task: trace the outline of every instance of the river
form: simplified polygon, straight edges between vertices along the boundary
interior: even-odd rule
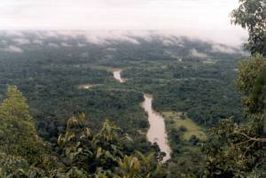
[[[166,155],[163,159],[163,163],[164,162],[170,159],[171,150],[169,144],[168,146],[168,142],[166,130],[164,118],[157,112],[153,110],[152,105],[153,98],[151,95],[145,94],[144,95],[144,101],[141,105],[148,115],[148,120],[150,125],[149,129],[147,133],[147,139],[152,143],[157,143],[161,151],[166,153]]]
[[[164,162],[170,159],[171,149],[169,145],[168,146],[168,141],[165,124],[164,118],[157,112],[153,110],[152,105],[153,98],[152,95],[144,94],[144,100],[141,104],[142,107],[148,115],[148,119],[150,127],[149,128],[147,134],[147,139],[152,143],[157,143],[161,151],[166,153],[166,155],[163,159],[162,162]],[[120,69],[116,69],[118,70],[113,70],[113,75],[116,80],[121,83],[124,83],[125,81],[122,77],[121,79],[121,74],[122,70]]]
[[[125,81],[125,79],[122,79],[121,75],[122,69],[116,69],[114,70],[113,71],[113,77],[118,81],[121,83],[124,83]]]

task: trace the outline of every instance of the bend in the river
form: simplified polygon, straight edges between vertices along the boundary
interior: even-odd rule
[[[157,143],[161,151],[166,153],[166,155],[163,159],[163,163],[164,162],[170,159],[171,149],[169,145],[168,146],[168,141],[165,124],[164,118],[157,112],[153,110],[152,105],[153,98],[151,95],[145,94],[144,95],[144,101],[141,105],[148,115],[148,118],[150,126],[148,131],[147,134],[147,139],[152,143]]]
[[[144,101],[141,105],[142,107],[148,115],[148,119],[150,126],[147,133],[147,139],[152,143],[157,143],[161,151],[166,153],[166,155],[163,159],[163,163],[164,162],[170,159],[171,149],[169,145],[168,146],[168,141],[165,124],[164,118],[157,112],[153,110],[152,105],[153,98],[151,95],[145,94],[144,95]],[[118,82],[122,83],[126,82],[125,81],[121,76],[122,69],[115,69],[117,70],[113,70],[113,76]]]

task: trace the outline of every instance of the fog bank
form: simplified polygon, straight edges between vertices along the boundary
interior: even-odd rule
[[[58,1],[50,0],[1,0],[0,7],[0,29],[5,30],[88,30],[93,31],[112,30],[119,31],[132,30],[136,31],[151,30],[160,31],[160,33],[169,33],[177,35],[183,35],[222,43],[232,45],[239,45],[247,37],[247,33],[239,27],[234,26],[230,24],[230,12],[238,6],[238,0],[96,0],[62,0]]]

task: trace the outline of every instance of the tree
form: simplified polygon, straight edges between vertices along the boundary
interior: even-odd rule
[[[264,104],[265,92],[266,70],[266,58],[258,54],[257,54],[244,61],[240,63],[239,67],[239,71],[236,83],[238,88],[240,92],[243,96],[243,103],[248,113],[262,113],[264,108],[265,102]]]
[[[87,127],[86,120],[87,120],[84,114],[80,114],[70,118],[67,123],[66,131],[58,137],[58,143],[64,153],[60,156],[63,158],[65,166],[65,171],[58,171],[59,175],[74,177],[94,177],[105,178],[110,177],[123,178],[152,177],[162,177],[163,172],[154,153],[144,155],[136,150],[133,152],[127,150],[127,141],[129,140],[128,136],[121,131],[116,125],[107,120],[104,122],[102,127],[96,135]]]
[[[249,60],[242,62],[239,67],[239,72],[236,83],[239,91],[242,95],[243,104],[246,109],[246,116],[242,124],[236,124],[230,119],[223,120],[215,127],[210,130],[208,142],[204,145],[203,150],[206,154],[206,161],[207,165],[204,173],[206,177],[213,177],[217,178],[228,177],[261,177],[265,169],[263,167],[265,160],[265,154],[263,148],[265,141],[263,138],[263,127],[265,116],[265,98],[266,64],[265,55],[266,51],[265,47],[266,37],[266,16],[265,1],[261,0],[240,0],[240,4],[239,8],[233,11],[232,16],[233,17],[232,21],[236,24],[240,24],[243,28],[247,28],[249,32],[249,39],[247,47],[250,51],[252,55]]]
[[[43,154],[45,151],[45,146],[40,138],[38,137],[33,120],[30,114],[28,104],[27,106],[26,100],[18,89],[14,86],[8,86],[6,97],[0,106],[0,123],[1,121],[0,130],[0,151],[10,155],[19,156],[27,160],[30,164],[35,163],[41,163]]]
[[[79,171],[84,171],[91,172],[95,171],[90,166],[91,162],[92,164],[94,160],[94,153],[91,151],[94,150],[92,143],[93,136],[90,129],[86,126],[86,119],[84,114],[79,114],[78,116],[74,116],[72,117],[68,120],[65,133],[63,133],[59,136],[58,140],[58,144],[61,148],[63,152],[62,157],[64,158],[66,166],[68,166],[70,170],[74,170],[79,169]]]
[[[135,155],[127,156],[125,156],[121,159],[120,159],[118,163],[118,167],[116,170],[114,178],[148,178],[157,177],[155,178],[166,177],[165,172],[161,164],[158,164],[155,157],[154,153],[151,153],[147,155],[145,155],[137,151]]]
[[[235,24],[241,25],[241,27],[245,28],[249,31],[249,35],[248,44],[247,42],[246,47],[249,51],[250,50],[251,54],[259,53],[263,55],[264,56],[266,56],[266,8],[266,4],[265,0],[239,0],[240,4],[239,7],[232,12],[232,22]]]
[[[22,158],[23,157],[9,155],[0,151],[0,177],[6,178],[7,177],[30,177],[31,174],[31,177],[44,177],[44,171],[35,167],[30,165],[27,160]]]
[[[246,177],[249,175],[262,165],[264,160],[264,156],[263,145],[262,146],[263,139],[259,137],[256,129],[251,125],[247,124],[243,125],[239,125],[235,123],[230,119],[225,119],[220,122],[217,127],[212,128],[209,133],[209,137],[208,141],[205,145],[203,150],[207,156],[207,168],[205,171],[205,175],[208,177],[220,178],[227,177]]]

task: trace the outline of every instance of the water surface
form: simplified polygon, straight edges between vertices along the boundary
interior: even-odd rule
[[[151,95],[145,94],[144,95],[144,101],[141,105],[144,109],[148,115],[148,120],[150,125],[149,129],[147,133],[147,139],[152,143],[157,143],[161,151],[166,153],[166,155],[163,160],[163,162],[164,162],[170,159],[170,155],[171,151],[169,144],[168,146],[168,141],[166,131],[164,118],[157,112],[153,110],[152,105],[153,98]]]
[[[124,80],[121,76],[122,69],[117,69],[113,70],[113,76],[118,82],[123,83],[125,82],[125,78]]]

